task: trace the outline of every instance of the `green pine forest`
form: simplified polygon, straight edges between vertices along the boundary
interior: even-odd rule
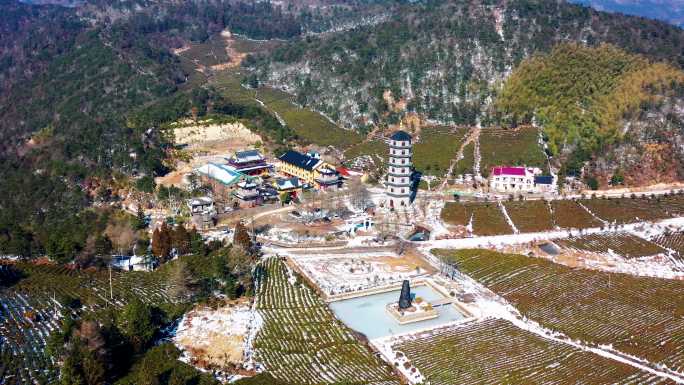
[[[623,129],[624,124],[638,117],[642,110],[654,109],[669,98],[684,98],[684,71],[665,63],[653,63],[642,56],[628,53],[611,45],[590,47],[574,44],[564,44],[555,47],[549,55],[537,55],[522,62],[507,80],[496,102],[496,108],[509,120],[508,124],[529,123],[534,119],[544,130],[551,154],[557,154],[568,146],[585,161],[593,154],[623,140],[627,133]]]

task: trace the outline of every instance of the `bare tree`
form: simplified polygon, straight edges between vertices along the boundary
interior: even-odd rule
[[[129,223],[122,222],[122,223],[109,224],[105,230],[107,237],[111,240],[114,247],[119,253],[125,253],[129,252],[137,241],[138,237],[136,232]]]

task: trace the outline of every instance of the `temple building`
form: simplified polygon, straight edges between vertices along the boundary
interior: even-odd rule
[[[204,183],[210,184],[215,192],[224,191],[231,191],[241,181],[245,179],[245,175],[239,172],[232,166],[210,162],[210,163],[205,164],[195,170],[195,173],[199,176],[201,181]]]
[[[412,139],[410,135],[403,131],[397,131],[390,137],[389,146],[389,155],[388,170],[386,184],[386,192],[389,208],[397,208],[408,207],[411,202],[411,192],[413,170],[412,161]]]
[[[317,189],[325,189],[340,186],[342,182],[338,172],[330,165],[321,159],[290,150],[278,158],[276,166],[277,171],[284,175],[298,178],[302,184],[306,184]]]
[[[266,174],[271,170],[271,166],[266,161],[265,157],[257,150],[249,150],[245,151],[237,151],[228,161],[229,165],[233,167],[236,171],[246,175],[257,176]]]
[[[323,190],[335,189],[341,186],[341,179],[337,171],[327,166],[322,166],[317,171],[317,175],[314,180],[315,184],[318,189]]]
[[[262,198],[258,186],[254,181],[249,180],[245,180],[237,183],[237,188],[232,194],[238,199],[240,207],[253,207],[262,204]]]

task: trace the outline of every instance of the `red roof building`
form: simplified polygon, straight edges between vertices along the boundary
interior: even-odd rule
[[[496,176],[525,176],[527,173],[527,169],[524,167],[514,167],[500,166],[496,166],[492,168],[491,175]]]
[[[493,191],[505,193],[524,192],[533,192],[535,188],[534,181],[534,177],[537,173],[541,173],[541,170],[524,167],[494,166],[491,171],[489,180],[490,188]]]
[[[349,171],[347,168],[340,166],[336,168],[336,170],[341,176],[345,177],[349,177],[350,175]]]

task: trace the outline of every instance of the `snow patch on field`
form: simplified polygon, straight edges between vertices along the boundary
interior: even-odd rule
[[[513,230],[514,234],[519,234],[520,232],[517,228],[507,212],[506,207],[499,200],[498,205],[504,217],[511,228]]]
[[[600,258],[593,258],[599,254],[590,252],[583,252],[584,256],[581,260],[585,267],[602,271],[670,279],[684,279],[684,273],[670,257],[660,254],[648,257],[627,259],[615,254],[606,253],[600,254]],[[512,234],[455,239],[432,240],[418,244],[420,250],[426,255],[433,249],[463,249],[484,248],[496,250],[503,250],[515,246],[533,245],[548,241],[558,240],[580,235],[577,231],[569,230],[558,230],[545,232]],[[581,235],[600,234],[608,235],[619,232],[627,232],[645,239],[652,239],[666,232],[684,228],[684,218],[674,218],[655,222],[643,222],[621,225],[617,227],[589,228],[582,231]],[[562,261],[551,258],[556,262],[561,263]]]
[[[260,315],[247,303],[241,303],[233,305],[227,305],[214,309],[204,306],[196,308],[185,314],[181,321],[174,338],[174,343],[182,352],[181,361],[188,363],[202,370],[213,370],[222,380],[229,380],[242,368],[249,370],[255,370],[259,366],[252,361],[253,351],[252,345],[255,336],[263,323]]]

